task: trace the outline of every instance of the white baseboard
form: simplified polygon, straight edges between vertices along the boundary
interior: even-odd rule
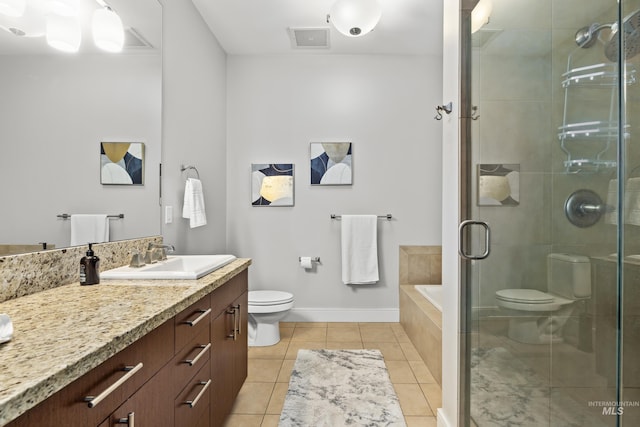
[[[288,322],[399,322],[399,309],[393,308],[365,309],[361,309],[355,308],[351,309],[345,308],[293,308],[288,314],[283,321]]]

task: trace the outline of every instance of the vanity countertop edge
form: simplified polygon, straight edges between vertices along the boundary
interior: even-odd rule
[[[145,335],[251,266],[251,259],[241,258],[197,280],[103,280],[99,285],[81,286],[78,282],[0,303],[0,313],[6,313],[11,317],[14,327],[13,340],[0,345],[0,425],[4,425],[38,404]]]

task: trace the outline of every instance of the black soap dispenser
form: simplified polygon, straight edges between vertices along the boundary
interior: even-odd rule
[[[89,248],[85,256],[81,258],[80,263],[80,285],[90,285],[99,284],[100,280],[99,275],[99,257],[95,256],[92,247],[92,243],[89,243]]]

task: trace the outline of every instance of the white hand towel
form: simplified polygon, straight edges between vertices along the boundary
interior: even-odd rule
[[[189,219],[191,228],[202,226],[207,224],[204,199],[202,185],[201,181],[197,179],[189,178],[186,180],[185,189],[183,211],[183,218]]]
[[[109,221],[106,214],[73,214],[71,217],[71,232],[70,245],[72,246],[81,245],[89,243],[94,243],[109,242]]]
[[[377,215],[342,215],[341,235],[342,255],[342,280],[344,284],[371,284],[375,283],[379,280],[378,265],[377,242]]]

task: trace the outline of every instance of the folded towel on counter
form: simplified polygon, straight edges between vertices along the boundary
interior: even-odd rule
[[[6,342],[10,341],[12,337],[14,331],[12,322],[10,318],[7,314],[0,314],[0,344]]]
[[[344,284],[371,284],[375,283],[379,280],[378,265],[377,242],[377,215],[342,215],[341,236],[342,260],[342,280]]]
[[[71,217],[71,231],[70,246],[82,245],[89,243],[94,243],[109,242],[109,220],[107,214],[73,214]]]
[[[190,220],[190,227],[193,228],[208,224],[207,223],[202,185],[200,180],[192,178],[186,179],[183,209],[182,217]]]

